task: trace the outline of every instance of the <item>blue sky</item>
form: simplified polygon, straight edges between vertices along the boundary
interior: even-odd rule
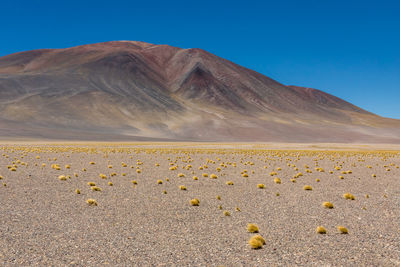
[[[342,98],[381,116],[400,118],[400,1],[339,0],[257,1],[216,0],[212,1],[131,1],[115,0],[111,1],[73,0],[66,1],[34,0],[1,0],[0,5],[0,56],[21,51],[44,48],[62,48],[84,44],[115,40],[136,40],[159,44],[167,44],[184,48],[198,47],[264,74],[282,83],[317,88]]]

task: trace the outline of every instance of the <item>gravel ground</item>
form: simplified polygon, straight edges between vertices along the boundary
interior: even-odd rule
[[[9,266],[105,266],[358,266],[400,266],[400,153],[368,151],[314,151],[230,149],[174,147],[169,149],[167,145],[141,148],[134,147],[69,145],[24,145],[13,146],[8,144],[0,148],[0,209],[0,265]],[[247,232],[247,223],[256,223],[266,241],[263,248],[255,250],[250,248],[248,241],[253,234]],[[321,205],[325,200],[334,203],[334,209],[326,209]],[[87,182],[94,182],[103,191],[92,191]],[[347,226],[349,234],[340,234],[337,225]],[[318,225],[328,229],[325,235],[315,233]],[[90,198],[96,199],[98,206],[89,206],[85,201]],[[355,196],[355,200],[345,200],[342,195],[349,192]],[[200,206],[191,206],[189,201],[194,198],[200,199]],[[294,183],[289,180],[299,172],[304,173]],[[219,178],[202,177],[203,173],[216,174]],[[312,185],[313,191],[303,190],[303,185]],[[72,176],[64,181],[58,179],[60,175]],[[281,184],[273,183],[276,176],[283,180]],[[61,170],[52,169],[51,164],[59,164]],[[100,173],[107,174],[107,179],[99,178]],[[187,186],[187,191],[178,189],[180,185]],[[17,167],[15,172],[9,169],[14,163]],[[261,183],[266,185],[265,189],[256,188]],[[225,216],[223,211],[229,211],[232,216]],[[241,177],[245,169],[249,177]],[[226,181],[233,181],[234,185],[226,185]],[[278,172],[275,177],[269,174],[273,171]],[[172,166],[178,166],[176,170],[168,170]],[[69,170],[64,167],[68,164],[72,165]],[[315,169],[323,167],[324,173]],[[76,194],[75,189],[80,189],[81,194]],[[199,170],[205,164],[209,168]],[[350,169],[352,173],[341,174]],[[306,172],[307,164],[311,173]],[[185,177],[177,177],[180,172]],[[340,171],[334,168],[341,165]],[[138,167],[142,173],[135,172]],[[164,182],[157,185],[159,179]]]

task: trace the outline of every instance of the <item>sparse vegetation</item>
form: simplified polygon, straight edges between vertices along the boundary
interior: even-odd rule
[[[346,199],[353,200],[355,200],[355,196],[349,193],[346,193],[342,196]]]
[[[96,200],[94,199],[87,199],[87,201],[86,201],[88,205],[93,206],[97,206],[98,204]]]
[[[352,236],[340,236],[341,240],[357,238],[364,234],[376,242],[374,233],[390,235],[390,230],[370,224],[370,228],[362,226],[374,215],[374,223],[394,218],[395,212],[382,215],[380,204],[393,208],[397,199],[393,179],[399,175],[400,153],[389,151],[328,151],[300,150],[290,151],[263,149],[264,144],[251,144],[245,149],[238,147],[233,149],[219,148],[217,144],[197,145],[155,146],[147,144],[131,146],[109,144],[105,145],[70,146],[64,145],[26,147],[5,145],[0,148],[5,153],[2,157],[4,168],[0,170],[8,175],[1,176],[0,192],[8,206],[7,197],[13,198],[18,190],[25,192],[16,203],[28,203],[31,196],[49,195],[61,198],[51,203],[67,210],[86,208],[87,215],[98,221],[98,216],[114,216],[114,210],[134,208],[135,217],[144,214],[159,216],[170,213],[183,225],[207,222],[199,227],[209,239],[207,228],[224,229],[235,237],[240,237],[243,246],[253,233],[268,233],[268,255],[281,246],[276,243],[283,234],[278,232],[291,226],[290,235],[297,239],[305,231],[314,236],[311,241],[318,245],[329,244],[335,240],[335,246],[340,247],[339,234],[349,234],[348,228],[336,225],[331,222],[346,222]],[[248,241],[251,248],[262,248],[265,242],[261,235],[255,235]],[[261,229],[254,223],[247,224],[247,234],[242,220],[258,222],[263,225],[271,225],[266,229]],[[263,257],[264,253],[251,251],[249,256]],[[111,217],[104,217],[105,226],[111,227]],[[96,197],[101,207],[91,209],[85,205],[98,206],[97,201],[91,197]],[[342,195],[347,190],[356,194],[358,201],[350,202],[357,198],[349,193]],[[315,222],[327,225],[315,228]],[[116,228],[122,221],[118,218],[115,222]],[[219,231],[209,231],[217,236]],[[156,227],[155,236],[161,228]],[[98,162],[90,165],[90,160]],[[16,173],[8,172],[14,168]],[[355,215],[343,218],[347,214]],[[137,227],[132,232],[139,232]],[[281,212],[284,219],[280,221]]]
[[[200,202],[197,198],[192,199],[190,200],[190,204],[193,206],[199,206]]]
[[[317,233],[320,234],[326,234],[327,233],[326,229],[322,226],[318,226],[316,230]]]
[[[249,223],[247,226],[247,228],[248,232],[253,233],[258,233],[259,231],[259,229],[257,225],[255,224]]]
[[[334,208],[334,205],[330,202],[323,202],[323,204],[322,204],[325,208],[332,209]]]
[[[338,229],[340,233],[344,234],[348,234],[348,229],[346,227],[342,226],[338,226],[337,229]]]
[[[263,239],[260,235],[253,235],[255,236],[251,237],[249,241],[248,242],[248,243],[252,249],[261,249],[265,243],[264,237]]]

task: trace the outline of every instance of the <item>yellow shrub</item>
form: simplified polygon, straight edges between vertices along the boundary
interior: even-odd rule
[[[259,231],[259,229],[257,225],[255,224],[249,223],[247,226],[247,231],[251,233],[258,233]]]
[[[333,204],[330,202],[323,202],[323,204],[322,204],[325,208],[329,208],[330,209],[334,208]]]
[[[251,237],[249,241],[248,242],[248,243],[251,247],[253,249],[261,249],[263,246],[263,241],[258,237],[252,236],[254,237]],[[265,240],[264,241],[265,243]]]
[[[323,226],[318,226],[316,230],[317,233],[322,234],[326,234],[327,231],[326,230]]]
[[[353,200],[355,200],[355,196],[349,193],[346,193],[342,196],[346,199]]]
[[[88,199],[86,202],[91,206],[97,206],[98,205],[96,200],[94,199]]]
[[[187,190],[187,189],[184,185],[180,185],[179,188],[181,190]]]
[[[191,200],[190,199],[190,204],[193,206],[199,206],[200,201],[196,198]]]
[[[343,234],[348,234],[348,229],[346,227],[342,226],[337,226],[337,228],[339,231],[340,232]]]

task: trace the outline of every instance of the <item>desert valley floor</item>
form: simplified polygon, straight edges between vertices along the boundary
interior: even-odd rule
[[[243,144],[153,143],[124,144],[118,143],[64,143],[21,143],[15,144],[4,142],[0,147],[0,265],[5,266],[67,266],[292,266],[296,265],[319,266],[400,266],[400,147],[364,145],[335,145]],[[257,233],[265,239],[265,244],[255,243],[260,249],[253,249],[248,241]],[[257,224],[259,233],[248,232],[248,223]],[[326,234],[316,233],[317,226],[324,226]],[[341,233],[337,226],[342,226],[349,230],[347,234]]]

